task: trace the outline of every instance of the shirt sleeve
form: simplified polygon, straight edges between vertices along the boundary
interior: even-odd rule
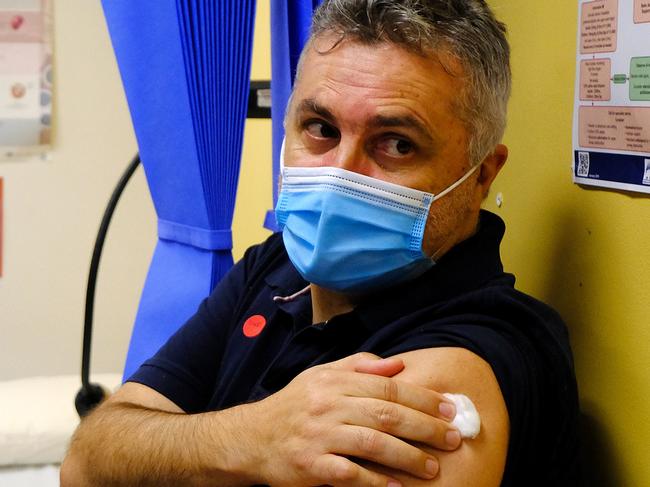
[[[571,379],[572,363],[558,351],[559,347],[555,343],[555,338],[549,329],[563,324],[551,316],[535,311],[520,312],[523,307],[512,303],[509,297],[497,299],[492,296],[487,301],[451,311],[446,318],[422,324],[404,335],[401,341],[380,354],[384,357],[419,349],[442,347],[460,347],[475,353],[490,365],[498,382],[509,414],[510,430],[507,464],[502,486],[521,485],[521,473],[539,470],[539,451],[551,458],[559,451],[576,451],[573,447],[562,446],[558,443],[574,443],[575,437],[569,424],[558,424],[558,418],[565,418],[569,421],[576,417],[575,386]],[[571,464],[574,460],[566,458],[545,466],[545,478],[559,479],[563,474],[555,471]],[[558,428],[567,429],[568,433],[558,433]],[[553,482],[544,485],[566,485]]]
[[[256,251],[254,247],[221,280],[211,295],[200,304],[197,311],[159,350],[154,356],[146,361],[128,380],[148,386],[165,396],[186,412],[193,413],[204,410],[211,397],[211,393],[217,377],[227,335],[233,324],[236,307],[245,289],[245,285]]]
[[[536,376],[531,369],[536,369],[534,351],[523,351],[521,345],[514,342],[513,337],[506,335],[492,324],[475,317],[474,322],[454,323],[423,325],[414,330],[382,355],[389,356],[420,349],[447,347],[457,347],[466,349],[476,354],[489,364],[496,377],[511,417],[520,417],[522,411],[528,409],[528,395],[535,391],[532,382]]]

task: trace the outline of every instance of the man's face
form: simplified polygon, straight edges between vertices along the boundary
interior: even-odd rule
[[[370,46],[344,41],[331,51],[335,38],[322,37],[308,46],[294,91],[286,122],[285,165],[290,166],[332,166],[435,194],[440,192],[463,176],[471,167],[468,157],[468,133],[458,115],[458,103],[463,81],[460,68],[450,59],[445,59],[445,66],[452,67],[455,75],[450,74],[435,56],[423,57],[388,43]],[[483,194],[477,170],[465,183],[432,205],[425,231],[423,250],[435,258],[469,235],[475,227]]]

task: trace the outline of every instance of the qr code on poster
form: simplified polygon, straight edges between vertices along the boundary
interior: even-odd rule
[[[587,152],[578,152],[578,162],[577,175],[581,177],[588,177],[589,173],[590,158],[590,154]]]

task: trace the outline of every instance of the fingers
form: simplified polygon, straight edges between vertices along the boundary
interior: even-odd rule
[[[437,449],[450,451],[459,447],[461,443],[460,433],[451,424],[456,414],[455,404],[441,394],[423,387],[389,378],[375,375],[353,373],[349,371],[321,368],[308,380],[312,386],[305,409],[316,416],[331,414],[339,423],[362,426],[379,430],[407,440],[425,443]],[[335,386],[340,396],[333,402],[330,391]]]
[[[325,454],[316,459],[313,465],[313,471],[317,478],[335,487],[399,487],[402,485],[398,481],[377,473],[372,472],[351,461],[341,456],[330,454]]]
[[[347,418],[350,424],[361,426],[384,432],[396,437],[413,442],[423,443],[440,450],[449,451],[454,450],[459,447],[461,440],[460,434],[456,428],[452,426],[450,422],[451,418],[440,412],[430,415],[398,404],[385,401],[363,398],[348,398],[352,403],[347,410],[352,411]]]
[[[389,378],[403,369],[404,363],[399,359],[392,358],[384,359],[369,353],[359,353],[335,362],[315,367],[321,372],[319,378],[330,383],[329,379],[338,384],[344,385],[344,393],[351,396],[360,397],[369,397],[397,403],[423,412],[433,416],[437,416],[444,412],[443,416],[451,421],[455,417],[456,411],[454,403],[441,394],[426,388]],[[339,371],[352,371],[364,374],[360,376],[355,374],[338,375]],[[334,375],[329,377],[329,371]]]
[[[368,374],[373,374],[388,377],[390,377],[402,371],[404,367],[403,360],[395,358],[389,358],[385,359],[373,354],[365,352],[361,352],[350,356],[335,362],[332,362],[323,366],[324,367],[340,370],[348,370]]]
[[[386,377],[391,377],[402,371],[404,368],[404,364],[401,359],[393,358],[381,359],[383,358],[372,358],[360,357],[354,364],[354,368],[355,372],[378,375]]]
[[[338,427],[339,431],[336,435],[339,439],[335,449],[337,454],[361,458],[397,470],[402,471],[416,477],[427,480],[435,478],[439,468],[437,459],[418,448],[388,434],[373,429],[360,426],[345,425]]]
[[[436,449],[449,451],[457,448],[461,442],[460,434],[451,424],[456,412],[452,401],[429,389],[391,378],[405,366],[400,359],[383,359],[363,352],[335,362],[311,368],[303,372],[283,390],[288,399],[287,404],[301,403],[293,432],[300,447],[287,456],[295,458],[296,452],[307,452],[309,463],[303,470],[315,475],[314,479],[333,486],[388,486],[391,479],[354,463],[354,459],[365,460],[427,480],[435,478],[439,468],[436,458],[409,443],[427,444]]]
[[[426,414],[451,421],[457,415],[454,403],[441,394],[427,388],[390,378],[366,374],[360,377],[349,374],[342,374],[335,379],[344,386],[345,395],[352,397],[372,398],[399,404]]]

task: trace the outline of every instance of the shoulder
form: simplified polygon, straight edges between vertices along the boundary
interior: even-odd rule
[[[443,346],[466,348],[493,366],[501,364],[508,369],[519,360],[547,362],[551,361],[569,370],[573,368],[567,328],[560,316],[549,306],[517,290],[512,286],[513,280],[510,275],[504,274],[498,278],[478,288],[428,306],[422,306],[416,312],[400,317],[395,331],[400,336],[388,351],[392,354]]]
[[[424,320],[422,328],[428,330],[453,329],[470,341],[491,342],[485,344],[497,354],[502,350],[498,348],[505,346],[508,350],[545,363],[552,362],[572,372],[573,364],[568,329],[560,316],[553,308],[508,284],[505,278],[443,303],[431,316],[431,320]]]

